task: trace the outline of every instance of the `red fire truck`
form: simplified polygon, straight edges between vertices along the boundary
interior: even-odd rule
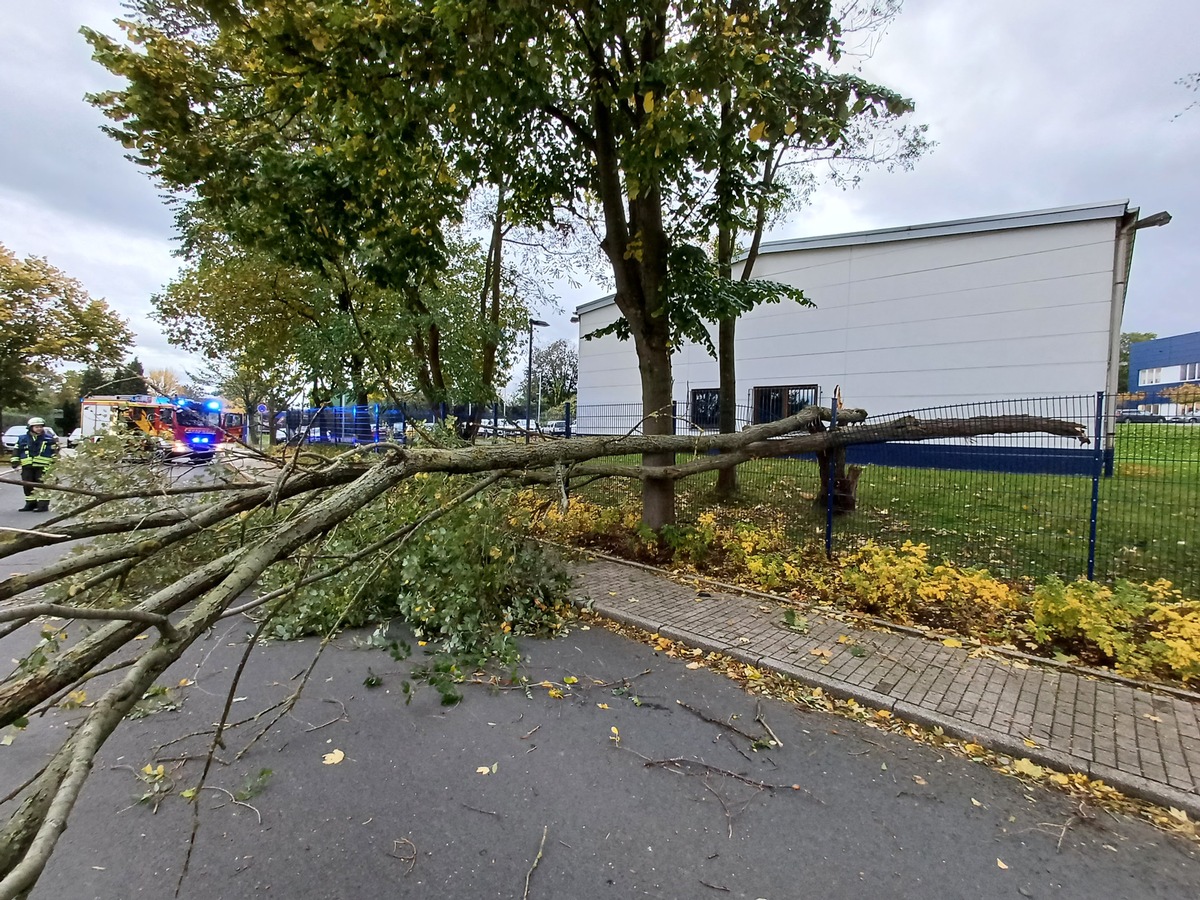
[[[209,425],[199,413],[185,405],[178,405],[168,397],[145,395],[96,395],[84,398],[81,404],[81,431],[84,438],[94,438],[111,433],[140,433],[146,436],[148,449],[165,459],[190,462],[205,462],[212,459],[219,439],[217,429]]]

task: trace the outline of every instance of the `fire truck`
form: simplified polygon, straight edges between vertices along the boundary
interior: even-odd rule
[[[218,431],[185,402],[181,405],[168,397],[148,395],[94,395],[83,399],[81,405],[81,431],[83,438],[95,439],[106,434],[142,434],[146,440],[146,446],[156,457],[183,462],[206,462],[212,459],[219,439]]]

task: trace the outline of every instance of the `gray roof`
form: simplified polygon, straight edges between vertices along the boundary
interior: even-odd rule
[[[787,240],[764,243],[760,249],[760,255],[803,250],[870,244],[994,231],[1097,220],[1122,218],[1128,211],[1128,199],[1109,202],[1022,212],[840,234]],[[577,306],[575,314],[580,315],[614,303],[615,293]]]

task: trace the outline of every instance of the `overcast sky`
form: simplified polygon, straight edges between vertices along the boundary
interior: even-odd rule
[[[1139,231],[1123,329],[1168,334],[1200,330],[1200,310],[1194,287],[1200,280],[1200,104],[1200,97],[1175,83],[1189,72],[1200,71],[1200,2],[1104,0],[909,0],[864,73],[913,98],[938,147],[910,173],[870,173],[853,192],[829,187],[771,238],[808,236],[1129,198],[1145,215],[1165,209],[1175,217],[1170,226]],[[0,0],[0,241],[19,255],[43,255],[129,318],[137,334],[137,352],[148,368],[185,368],[186,358],[168,345],[149,316],[149,298],[175,273],[169,214],[150,182],[99,129],[104,117],[83,101],[84,93],[116,86],[91,57],[78,29],[82,23],[116,33],[110,21],[121,13],[120,0]],[[594,298],[598,287],[563,292],[560,311],[541,311],[552,324],[538,340],[576,336],[567,319],[577,304]]]

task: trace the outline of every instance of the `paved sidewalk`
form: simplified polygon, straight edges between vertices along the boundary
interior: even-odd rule
[[[1063,669],[1000,658],[972,658],[970,648],[949,648],[937,640],[858,626],[839,618],[806,611],[807,633],[785,627],[781,610],[768,600],[704,587],[704,594],[653,570],[600,558],[584,558],[573,565],[583,592],[597,613],[699,648],[723,652],[752,665],[764,667],[920,724],[941,726],[947,734],[1063,771],[1085,773],[1132,795],[1187,810],[1193,818],[1200,818],[1200,702]],[[853,643],[837,642],[845,634]]]

